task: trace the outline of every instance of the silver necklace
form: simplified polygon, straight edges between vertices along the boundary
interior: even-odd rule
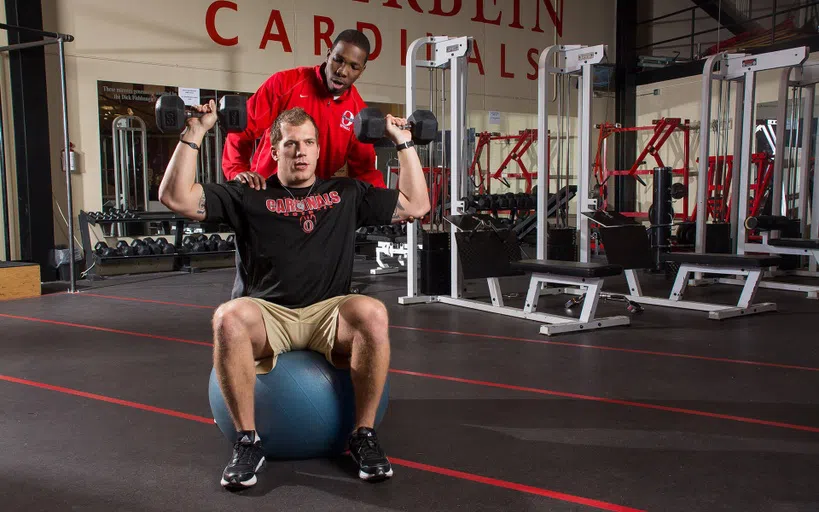
[[[298,211],[304,211],[306,208],[304,201],[305,198],[309,196],[312,191],[315,185],[316,181],[315,179],[314,182],[311,186],[306,195],[300,199],[297,199],[289,189],[288,187],[282,184],[282,186],[291,196],[295,202],[295,206]]]

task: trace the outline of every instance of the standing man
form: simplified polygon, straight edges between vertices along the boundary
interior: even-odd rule
[[[383,176],[375,167],[375,152],[371,145],[360,143],[353,135],[353,117],[366,106],[354,85],[365,69],[370,51],[370,42],[362,32],[349,29],[342,32],[336,37],[324,63],[313,67],[299,67],[274,73],[248,101],[248,126],[244,132],[228,134],[224,148],[222,165],[225,178],[249,184],[254,189],[264,189],[266,178],[277,172],[277,162],[271,158],[269,131],[272,124],[281,112],[299,106],[316,121],[324,148],[315,172],[319,178],[328,179],[345,167],[349,177],[365,181],[377,187],[385,187]],[[254,155],[254,144],[261,136],[261,142]]]

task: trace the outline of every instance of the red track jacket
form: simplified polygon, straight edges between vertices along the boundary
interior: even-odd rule
[[[348,176],[368,182],[379,187],[386,187],[382,175],[375,167],[375,152],[372,145],[360,143],[353,134],[353,118],[366,105],[353,85],[336,99],[328,92],[323,82],[322,65],[313,67],[301,67],[277,72],[270,77],[248,101],[248,126],[244,132],[228,134],[224,147],[222,164],[225,177],[230,180],[240,173],[248,171],[255,171],[266,178],[277,172],[277,163],[271,156],[269,128],[281,112],[294,107],[300,107],[313,117],[319,128],[320,155],[316,173],[318,177],[328,179],[347,164]],[[261,142],[253,155],[254,141],[261,137]]]

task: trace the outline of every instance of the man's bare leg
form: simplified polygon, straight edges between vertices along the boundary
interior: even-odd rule
[[[221,483],[228,488],[240,489],[252,486],[256,483],[256,471],[262,467],[264,460],[255,430],[254,407],[254,391],[256,378],[255,367],[255,359],[263,354],[267,346],[267,337],[260,307],[247,299],[235,299],[220,306],[216,311],[213,318],[214,344],[214,367],[223,397],[236,429],[241,434],[234,447],[233,457],[223,473]],[[245,435],[250,431],[254,431],[252,435]]]
[[[391,476],[393,472],[390,464],[379,445],[373,429],[377,411],[389,369],[390,351],[387,310],[383,303],[375,299],[359,296],[347,300],[340,306],[339,313],[337,335],[332,354],[334,360],[342,367],[348,360],[350,368],[355,397],[355,430],[350,439],[350,451],[359,466],[359,477],[369,481],[382,480]]]

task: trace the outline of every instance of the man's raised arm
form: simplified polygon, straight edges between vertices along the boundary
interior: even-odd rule
[[[180,140],[164,173],[159,189],[159,201],[172,211],[197,221],[203,221],[207,215],[205,201],[205,195],[203,187],[195,181],[198,150],[206,133],[217,121],[215,101],[211,100],[208,104],[195,107],[199,112],[206,113],[201,117],[192,117],[187,120],[187,127]]]
[[[414,147],[398,150],[399,169],[398,186],[399,194],[395,211],[392,218],[393,222],[398,222],[419,219],[428,213],[430,209],[429,192],[419,157]],[[407,120],[403,118],[396,118],[387,114],[386,119],[386,129],[388,137],[398,146],[412,140],[410,132],[401,128],[407,125]]]

